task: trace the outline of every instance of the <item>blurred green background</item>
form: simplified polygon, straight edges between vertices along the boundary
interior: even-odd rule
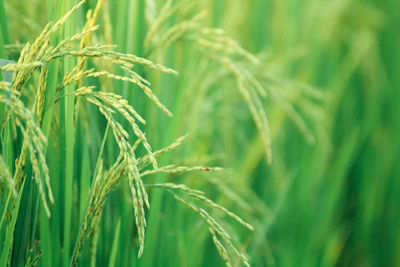
[[[261,100],[268,116],[272,140],[272,161],[268,164],[263,144],[253,120],[230,75],[193,46],[189,34],[168,46],[151,51],[144,41],[153,14],[147,0],[108,0],[99,19],[100,29],[96,41],[118,44],[117,50],[143,56],[178,70],[180,74],[177,78],[142,70],[142,74],[152,82],[152,88],[174,115],[170,120],[143,97],[135,97],[139,90],[127,90],[128,85],[121,82],[112,83],[116,92],[123,94],[148,122],[145,130],[150,143],[159,150],[180,136],[190,132],[189,140],[177,151],[162,160],[165,165],[171,162],[198,165],[222,166],[226,171],[216,174],[160,175],[148,178],[146,182],[166,181],[181,182],[204,191],[207,196],[248,220],[256,228],[252,233],[235,223],[223,225],[237,233],[234,239],[241,240],[240,249],[247,252],[253,266],[400,266],[400,0],[223,0],[191,1],[191,7],[171,16],[164,24],[168,28],[205,9],[208,13],[201,25],[222,28],[242,46],[262,60],[262,68],[254,69],[269,95]],[[115,266],[222,266],[223,262],[216,251],[206,228],[197,215],[166,194],[158,191],[151,192],[151,208],[149,212],[144,255],[140,260],[136,258],[137,248],[131,203],[127,201],[129,189],[122,187],[112,194],[105,207],[100,229],[97,257],[98,267],[109,264],[112,241],[119,242]],[[5,4],[11,44],[33,40],[53,15],[54,0],[6,0]],[[89,120],[89,127],[77,126],[76,145],[88,146],[85,158],[94,166],[105,126],[105,120]],[[97,1],[89,0],[76,18],[76,25],[83,25],[84,11],[95,6]],[[77,187],[84,171],[77,159],[74,179]],[[116,145],[111,143],[105,148],[110,161],[116,154]],[[303,92],[309,89],[321,92],[321,97],[313,98]],[[82,257],[81,266],[88,266],[89,258]],[[158,10],[166,1],[155,1]],[[83,157],[80,149],[76,148],[76,157]],[[89,116],[101,118],[89,109]],[[116,231],[120,233],[119,239],[115,240]],[[50,159],[48,165],[58,165]],[[175,4],[189,1],[171,1]]]

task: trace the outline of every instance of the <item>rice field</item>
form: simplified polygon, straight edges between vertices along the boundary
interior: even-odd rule
[[[395,0],[247,0],[82,0],[0,0],[0,266],[137,266],[141,267],[162,266],[400,266],[400,166],[396,164],[400,159],[400,2]]]

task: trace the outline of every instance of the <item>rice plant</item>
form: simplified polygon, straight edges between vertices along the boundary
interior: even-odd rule
[[[398,218],[398,139],[399,102],[398,43],[399,4],[393,0],[377,1],[256,0],[252,1],[126,0],[52,0],[44,1],[0,0],[0,266],[343,266],[395,266],[399,264],[398,250],[400,246],[396,225]]]

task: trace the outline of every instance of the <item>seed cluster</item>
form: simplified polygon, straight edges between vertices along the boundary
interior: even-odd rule
[[[186,136],[179,138],[171,145],[154,152],[140,126],[147,123],[140,114],[122,96],[90,84],[91,78],[97,78],[121,81],[133,84],[139,87],[151,101],[168,116],[173,115],[161,102],[151,88],[151,83],[138,73],[135,68],[139,65],[168,74],[177,75],[177,71],[142,57],[114,51],[115,46],[108,44],[93,44],[93,37],[99,26],[95,24],[104,1],[98,1],[94,10],[89,10],[86,16],[86,24],[81,31],[54,44],[52,40],[54,35],[76,10],[84,4],[83,0],[55,23],[48,23],[33,43],[26,43],[20,52],[20,56],[17,62],[0,67],[0,71],[13,71],[12,83],[0,82],[0,101],[7,105],[5,120],[9,120],[18,127],[23,136],[23,143],[13,176],[0,155],[0,179],[4,182],[15,197],[21,194],[21,187],[26,177],[25,168],[28,158],[32,167],[33,177],[37,185],[45,212],[49,218],[52,210],[48,202],[55,203],[50,181],[50,173],[46,162],[47,138],[42,126],[47,108],[67,96],[73,95],[75,100],[74,117],[78,117],[79,101],[84,100],[96,106],[101,114],[105,118],[119,148],[119,156],[109,169],[105,170],[101,158],[97,166],[88,199],[87,207],[78,236],[72,260],[73,264],[77,264],[85,239],[91,236],[94,243],[98,238],[98,227],[106,200],[110,192],[127,179],[130,189],[139,243],[138,258],[142,255],[144,247],[146,220],[146,209],[150,208],[149,198],[146,187],[161,188],[173,194],[175,198],[196,212],[207,224],[217,250],[228,266],[232,266],[232,256],[236,255],[247,267],[248,261],[245,255],[239,252],[232,242],[231,237],[217,220],[204,209],[197,206],[196,202],[234,219],[247,228],[253,228],[235,214],[204,196],[203,192],[181,185],[170,183],[145,185],[142,178],[157,173],[166,173],[172,175],[195,171],[222,171],[218,167],[170,165],[159,167],[157,159],[181,145]],[[207,15],[205,10],[191,18],[163,31],[164,22],[178,10],[190,8],[190,1],[183,1],[175,6],[172,1],[167,1],[157,16],[148,13],[147,18],[152,21],[145,42],[149,54],[165,47],[182,38],[192,38],[195,32],[195,42],[201,47],[228,54],[238,54],[255,63],[257,59],[219,31],[199,28],[199,22]],[[77,63],[62,78],[54,87],[55,99],[49,98],[49,64],[65,58],[75,58]],[[250,85],[259,91],[249,91],[255,96],[264,92],[254,77],[240,66],[219,55],[218,59],[237,75],[242,85]],[[262,106],[250,96],[248,100],[257,122],[267,135],[267,128]],[[27,106],[22,97],[24,90],[28,85],[33,88],[34,102],[32,106]],[[99,59],[108,64],[106,69],[91,68],[87,68],[87,61]],[[139,157],[137,147],[144,146],[145,154]],[[119,68],[126,76],[113,73],[113,67]],[[124,128],[121,119],[128,123],[130,130]],[[95,255],[96,246],[92,246],[92,255]],[[156,6],[154,2],[148,1],[147,5]],[[132,132],[135,136],[131,138],[128,132]],[[206,36],[215,38],[207,41]],[[137,139],[133,144],[130,139]]]

